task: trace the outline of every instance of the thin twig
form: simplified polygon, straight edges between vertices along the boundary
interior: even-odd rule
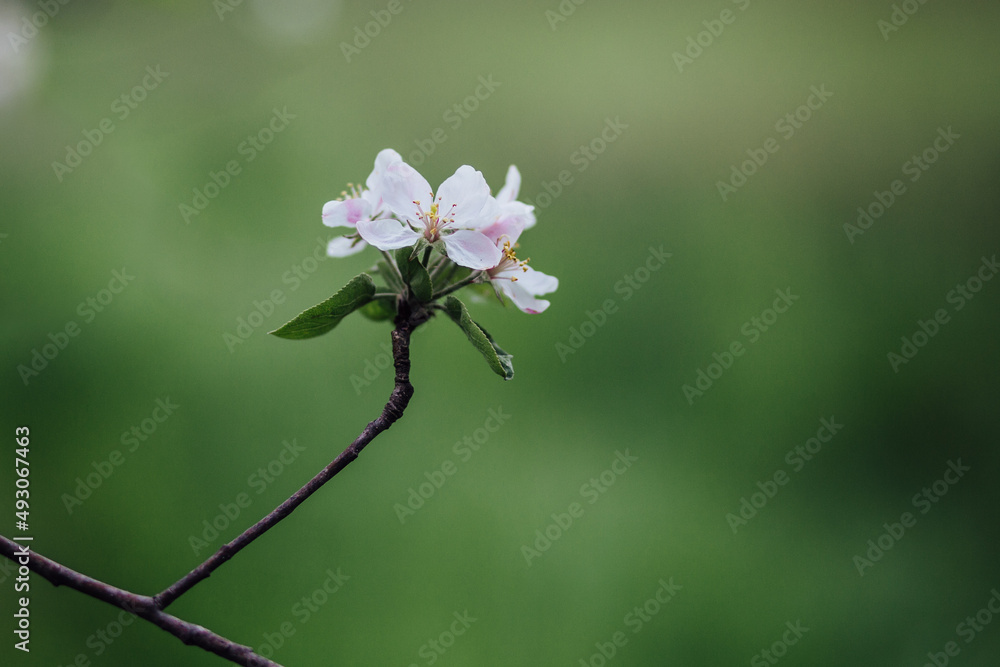
[[[486,273],[482,271],[474,271],[471,275],[460,281],[444,289],[434,293],[433,300],[436,300],[442,297],[450,294],[466,286],[480,281],[481,277]]]
[[[214,633],[203,627],[180,619],[158,609],[153,598],[138,595],[84,575],[51,560],[33,551],[26,555],[21,545],[0,535],[0,554],[18,563],[27,562],[27,567],[36,572],[55,586],[65,585],[111,605],[119,607],[156,625],[177,637],[186,644],[200,647],[232,662],[247,667],[282,667],[278,664],[254,653],[252,648],[241,645]]]
[[[369,423],[355,441],[318,474],[288,499],[234,540],[224,545],[212,556],[154,598],[160,608],[166,608],[181,595],[206,578],[216,569],[265,532],[286,517],[312,494],[355,459],[366,445],[379,434],[390,427],[403,413],[413,392],[413,388],[409,381],[410,360],[409,355],[409,342],[412,331],[420,322],[415,324],[401,313],[392,335],[393,356],[396,370],[395,385],[389,399],[382,412],[376,419]]]
[[[434,264],[433,268],[429,269],[429,273],[432,283],[436,282],[438,277],[449,264],[454,267],[455,265],[445,256],[441,256]]]
[[[357,458],[363,448],[401,417],[413,393],[409,378],[410,365],[409,348],[411,332],[431,316],[423,307],[413,311],[403,301],[391,335],[395,370],[395,384],[389,399],[379,416],[367,425],[355,441],[318,474],[288,499],[233,541],[225,545],[203,563],[159,594],[152,597],[138,595],[86,576],[32,551],[27,557],[22,546],[0,535],[0,554],[17,563],[27,560],[27,566],[56,586],[65,585],[97,599],[121,608],[147,620],[179,638],[185,644],[197,646],[245,667],[282,667],[280,665],[254,653],[252,648],[235,643],[202,627],[165,613],[164,609],[261,535],[282,520],[324,484]]]

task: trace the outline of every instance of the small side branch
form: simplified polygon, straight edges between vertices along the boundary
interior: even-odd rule
[[[400,312],[391,335],[395,368],[395,384],[389,399],[379,416],[368,424],[354,442],[304,486],[266,516],[182,578],[159,594],[152,597],[135,594],[84,575],[36,553],[5,537],[0,535],[0,554],[19,564],[25,565],[56,586],[64,585],[141,617],[174,635],[186,644],[196,646],[245,667],[282,667],[276,663],[254,653],[252,648],[235,643],[203,627],[183,620],[164,612],[165,608],[252,542],[287,516],[311,495],[358,457],[365,446],[402,416],[413,394],[413,388],[409,380],[410,363],[409,348],[411,332],[431,316],[422,307],[412,312],[405,302],[400,304]]]

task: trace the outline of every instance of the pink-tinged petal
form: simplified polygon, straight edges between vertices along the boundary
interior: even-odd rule
[[[534,207],[521,202],[514,201],[502,205],[497,220],[507,220],[514,221],[524,230],[533,227],[536,223],[536,219],[533,211]]]
[[[353,255],[361,251],[369,245],[364,240],[351,236],[341,236],[330,240],[327,247],[327,256],[339,258]]]
[[[367,200],[360,198],[352,198],[345,200],[328,201],[324,206],[322,212],[322,222],[329,227],[354,227],[359,220],[371,218],[371,204]]]
[[[477,270],[485,270],[496,266],[502,258],[502,253],[491,239],[479,232],[470,230],[460,230],[443,237],[447,256],[455,263],[465,267]]]
[[[391,250],[414,245],[421,235],[404,226],[395,220],[387,219],[369,221],[360,221],[356,227],[364,240],[381,250]]]
[[[490,199],[489,187],[482,173],[467,165],[463,165],[450,177],[441,184],[436,196],[436,201],[439,205],[439,215],[443,218],[454,218],[456,228],[474,229],[483,226],[485,221],[480,219],[484,209]]]
[[[530,292],[521,285],[521,280],[516,282],[502,281],[498,284],[501,290],[521,311],[531,314],[537,314],[542,312],[548,308],[551,302],[534,298]]]
[[[491,239],[497,245],[503,246],[502,240],[507,240],[514,246],[523,230],[523,224],[518,218],[502,218],[479,231],[484,235]]]
[[[534,206],[519,202],[512,202],[508,207],[514,207],[513,215],[519,216],[524,221],[524,229],[529,229],[535,226],[537,222],[537,219],[534,212]]]
[[[369,203],[371,212],[368,218],[371,219],[376,219],[384,217],[383,213],[386,206],[379,193],[373,190],[366,189],[361,193],[360,197]]]
[[[516,200],[518,195],[521,183],[521,176],[516,166],[511,164],[506,175],[505,184],[498,193],[496,198],[499,202],[504,203],[512,202]]]
[[[386,164],[385,171],[374,190],[380,194],[385,203],[393,213],[414,222],[418,219],[418,207],[414,202],[420,202],[419,207],[425,212],[430,210],[433,195],[430,185],[416,170],[401,160],[394,160]]]
[[[480,213],[480,217],[487,223],[498,220],[501,216],[503,211],[503,205],[498,200],[491,196],[490,196]],[[482,227],[478,229],[482,232]]]
[[[403,162],[402,158],[394,149],[384,149],[378,153],[375,161],[373,170],[366,180],[367,188],[374,191],[380,185],[381,181],[390,165]]]
[[[543,273],[534,269],[530,266],[526,266],[527,270],[517,274],[518,279],[516,283],[533,295],[542,295],[554,292],[558,289],[559,282],[557,278]]]

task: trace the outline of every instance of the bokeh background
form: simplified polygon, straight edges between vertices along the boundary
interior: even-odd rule
[[[451,322],[439,318],[416,332],[412,348],[415,395],[404,418],[289,518],[168,609],[291,666],[309,665],[923,665],[955,641],[949,665],[986,666],[1000,661],[1000,624],[987,605],[1000,584],[997,473],[1000,280],[976,282],[1000,249],[999,7],[994,3],[903,2],[898,14],[890,2],[446,2],[351,3],[287,0],[4,2],[0,14],[0,253],[3,309],[0,382],[7,452],[0,462],[1,532],[13,535],[13,429],[31,426],[31,533],[35,550],[91,576],[146,595],[159,592],[292,493],[347,445],[384,404],[393,381],[384,368],[390,326],[354,316],[324,338],[295,343],[265,335],[373,264],[374,253],[317,262],[333,232],[320,224],[321,205],[366,176],[379,149],[395,147],[435,185],[464,163],[480,168],[496,190],[512,162],[524,176],[521,198],[536,204],[539,222],[521,241],[534,266],[561,279],[549,311],[532,317],[493,302],[469,303],[474,316],[514,355],[515,380],[498,380]],[[2,665],[221,665],[225,662],[142,622],[121,626],[117,609],[33,576],[31,653],[13,650],[14,578],[9,564],[0,566]],[[906,364],[888,360],[941,308],[948,319]],[[770,139],[779,148],[733,193],[718,187]],[[845,229],[898,179],[905,190],[865,231]],[[239,170],[195,216],[180,209],[233,160]],[[804,466],[786,456],[816,435],[823,418],[843,426]],[[950,129],[955,138],[916,181],[903,169]],[[764,331],[752,322],[772,306],[779,289],[799,298]],[[67,173],[56,167],[88,134],[102,140]],[[53,340],[66,343],[36,376],[22,370]],[[737,340],[745,351],[725,369],[709,366]],[[882,535],[907,511],[916,521],[898,539]],[[702,395],[684,394],[702,370],[717,377]],[[109,472],[81,503],[69,502],[79,484]],[[427,499],[411,516],[398,510],[421,485]],[[652,248],[672,254],[657,271],[644,271]],[[431,496],[428,483],[443,466],[454,472]],[[222,516],[241,495],[250,502],[232,522]],[[570,527],[552,526],[575,502],[580,508]],[[503,426],[485,435],[491,409],[504,413]],[[228,339],[255,310],[249,338]],[[743,498],[764,505],[738,524]],[[791,136],[781,120],[797,111],[802,121]],[[830,96],[806,112],[813,86]],[[788,483],[753,498],[776,474]],[[942,483],[951,461],[969,470]],[[156,401],[177,405],[161,424]],[[79,335],[59,338],[71,321]]]

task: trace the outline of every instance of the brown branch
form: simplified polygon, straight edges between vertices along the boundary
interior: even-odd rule
[[[205,628],[170,615],[157,608],[153,598],[132,593],[84,575],[51,560],[33,551],[25,555],[26,547],[0,535],[0,554],[22,565],[26,558],[28,567],[56,586],[65,585],[104,602],[123,609],[149,621],[177,637],[186,644],[200,647],[232,662],[247,667],[282,667],[278,664],[254,653],[252,648],[238,644],[212,632]]]
[[[376,419],[369,423],[355,441],[318,474],[279,506],[235,539],[224,545],[214,554],[182,578],[154,597],[160,609],[165,608],[252,542],[287,516],[323,485],[357,458],[364,447],[401,417],[413,393],[413,388],[409,381],[410,360],[409,355],[409,343],[412,330],[427,318],[420,310],[422,318],[414,322],[414,317],[399,316],[392,334],[393,357],[396,371],[394,388],[382,412]]]
[[[396,371],[394,389],[380,415],[366,426],[353,443],[304,486],[266,516],[175,583],[154,597],[138,595],[91,578],[31,551],[28,566],[55,585],[66,585],[90,596],[126,610],[151,622],[174,635],[186,644],[197,646],[245,667],[282,667],[254,653],[250,647],[239,645],[204,628],[165,613],[165,608],[252,542],[287,516],[311,495],[358,457],[363,448],[401,417],[413,393],[413,388],[409,381],[409,344],[412,331],[430,317],[429,312],[419,307],[412,311],[405,302],[401,302],[392,337],[394,363]],[[16,562],[23,556],[20,545],[0,535],[0,554]]]

